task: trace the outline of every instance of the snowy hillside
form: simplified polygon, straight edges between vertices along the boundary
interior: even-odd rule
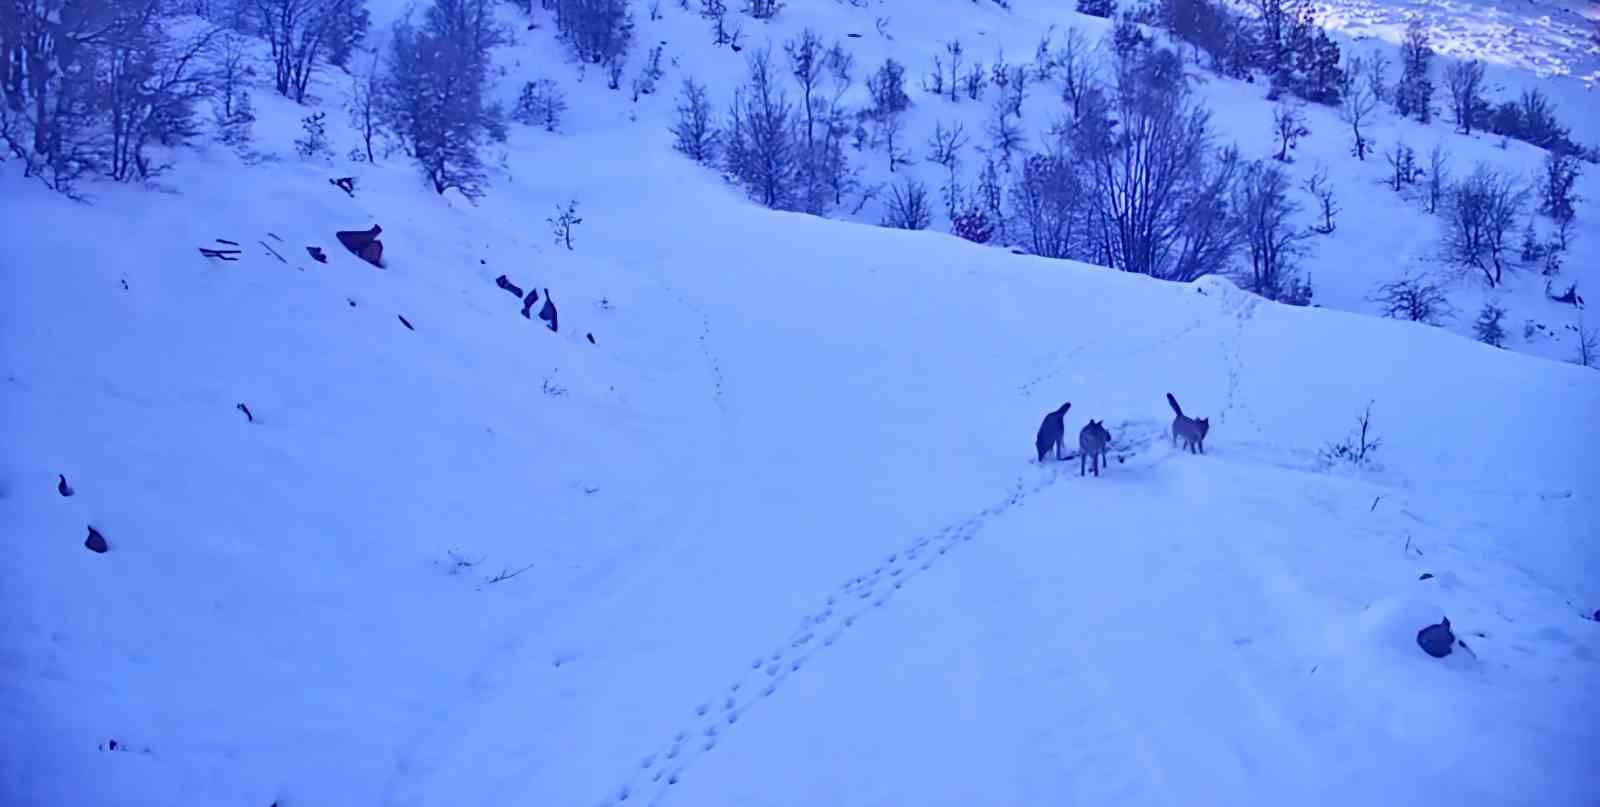
[[[1371,317],[1364,295],[1432,241],[1414,201],[1394,202],[1377,165],[1349,173],[1341,226],[1307,263],[1325,309],[1269,303],[1218,276],[1178,284],[921,232],[816,217],[768,210],[670,148],[671,92],[629,100],[592,71],[580,85],[542,26],[499,52],[502,94],[544,75],[566,85],[571,109],[557,134],[515,125],[481,201],[433,194],[399,153],[372,165],[295,157],[302,107],[258,91],[255,159],[215,144],[186,152],[156,189],[94,182],[75,203],[0,165],[0,360],[0,522],[10,550],[0,586],[0,803],[52,805],[1149,804],[1593,804],[1600,707],[1600,525],[1600,375],[1566,360],[1571,340],[1488,347],[1453,330]],[[1010,13],[983,4],[803,4],[764,25],[776,42],[807,25],[852,42],[861,64],[932,50],[955,29],[1028,53],[1047,27],[1106,23],[1016,0]],[[725,106],[744,55],[703,48],[704,22],[666,2],[660,21],[638,11],[641,42],[667,41],[665,87],[693,74]],[[1091,417],[1111,429],[1113,459],[1098,479],[1070,460],[1035,464],[1031,439],[1042,415],[1068,401],[1067,449]],[[1271,115],[1258,86],[1211,80],[1203,86],[1226,135],[1264,151]],[[1565,325],[1574,310],[1543,299],[1542,277],[1523,271],[1502,291],[1515,315]],[[1378,447],[1366,467],[1324,458],[1370,404]],[[1172,447],[1167,392],[1212,425],[1201,456]],[[384,268],[358,260],[334,236],[381,223]],[[1417,630],[1447,616],[1462,644],[1442,660],[1420,652]],[[560,307],[554,334],[495,281],[500,275]],[[1346,148],[1313,117],[1293,170]],[[913,94],[916,143],[955,113]],[[330,70],[312,94],[339,118],[348,79]],[[554,242],[545,218],[577,200],[571,250]],[[1564,277],[1591,278],[1594,242],[1582,229]],[[1519,155],[1436,127],[1459,154]],[[202,257],[221,239],[238,243],[237,262]],[[1485,291],[1464,281],[1451,289],[1466,312]],[[329,126],[339,156],[356,144],[344,126]],[[400,10],[373,7],[376,31]],[[356,175],[353,197],[327,180]],[[85,549],[91,526],[109,551]]]

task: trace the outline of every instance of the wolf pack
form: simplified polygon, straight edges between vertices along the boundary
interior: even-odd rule
[[[1102,421],[1091,419],[1079,432],[1080,477],[1091,471],[1098,478],[1102,466],[1106,464],[1107,453],[1113,438]],[[1165,397],[1175,416],[1170,430],[1174,447],[1181,441],[1184,449],[1192,453],[1204,453],[1203,442],[1209,430],[1209,418],[1194,418],[1186,415],[1176,399],[1169,391]],[[1068,459],[1062,454],[1065,432],[1064,417],[1071,407],[1072,403],[1066,402],[1059,408],[1047,414],[1039,428],[1036,438],[1037,461],[1042,464],[1053,446],[1057,461]]]

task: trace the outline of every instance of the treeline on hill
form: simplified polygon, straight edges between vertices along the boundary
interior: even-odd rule
[[[1443,170],[1425,171],[1403,142],[1379,148],[1364,131],[1379,103],[1427,123],[1440,110],[1431,45],[1420,24],[1408,30],[1396,76],[1383,56],[1342,60],[1339,48],[1315,25],[1306,0],[1252,0],[1245,14],[1218,0],[1161,0],[1118,17],[1106,42],[1091,42],[1077,29],[1045,33],[1031,61],[982,63],[956,39],[945,44],[919,82],[928,96],[951,103],[989,103],[982,132],[940,123],[929,138],[906,131],[909,69],[892,58],[874,67],[859,66],[845,47],[808,30],[780,47],[746,45],[742,20],[771,18],[784,7],[774,0],[750,0],[734,12],[724,0],[677,0],[679,11],[703,18],[711,45],[744,54],[747,77],[719,113],[704,86],[684,79],[673,131],[679,151],[722,170],[764,206],[823,215],[880,201],[886,226],[922,230],[941,212],[963,239],[1020,245],[1041,256],[1078,259],[1163,278],[1185,280],[1232,265],[1249,288],[1271,298],[1305,305],[1312,290],[1295,268],[1313,235],[1291,224],[1300,207],[1283,166],[1303,129],[1299,104],[1330,104],[1349,125],[1353,157],[1381,156],[1392,164],[1397,193],[1428,175],[1428,209],[1450,217],[1449,253],[1496,285],[1511,253],[1504,230],[1528,196],[1500,173],[1483,166],[1450,185]],[[363,161],[402,151],[436,192],[484,193],[483,146],[506,138],[507,119],[556,131],[567,102],[550,79],[527,83],[510,113],[491,101],[490,53],[510,39],[493,18],[493,0],[437,0],[393,25],[381,51],[365,49],[370,21],[362,0],[0,0],[0,150],[52,187],[69,193],[84,176],[137,182],[160,174],[178,146],[206,135],[244,150],[254,117],[247,53],[264,41],[272,62],[272,90],[296,103],[313,104],[314,78],[331,67],[351,86],[346,114],[361,143],[349,156]],[[1467,61],[1444,70],[1445,104],[1460,131],[1487,130],[1547,147],[1551,155],[1540,186],[1541,208],[1568,233],[1580,150],[1537,89],[1497,105],[1486,100],[1482,64]],[[518,0],[525,14],[548,16],[581,70],[602,70],[607,88],[648,96],[663,76],[662,48],[635,49],[634,2],[617,0]],[[1269,81],[1278,159],[1251,162],[1217,140],[1185,68],[1189,61],[1234,79]],[[1061,98],[1038,143],[1023,136],[1024,100],[1041,91]],[[304,119],[301,156],[327,155],[325,111]],[[1307,185],[1321,219],[1315,232],[1333,232],[1337,207],[1326,180]],[[932,191],[900,169],[918,161],[938,165],[941,185]],[[861,180],[863,160],[879,159],[896,181],[872,185]],[[1079,0],[1082,12],[1109,17],[1115,9],[1104,0]],[[851,87],[864,78],[869,100],[862,108],[848,108]],[[1177,47],[1162,47],[1145,28],[1165,28]],[[646,7],[653,20],[665,12],[655,0]]]

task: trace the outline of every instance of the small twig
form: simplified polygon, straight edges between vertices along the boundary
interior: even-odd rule
[[[1376,506],[1383,497],[1381,495],[1376,497],[1375,497],[1370,508],[1369,509],[1369,513],[1375,511]]]
[[[264,241],[257,241],[282,263],[288,264],[285,258]]]
[[[211,249],[203,247],[199,247],[200,254],[208,258],[216,258],[225,261],[239,261],[240,250],[235,249],[231,250]]]
[[[415,330],[411,323],[402,315],[397,315],[401,323],[410,330],[414,331]]]
[[[269,231],[267,235],[277,241],[282,242],[283,240],[281,237]]]
[[[252,423],[254,422],[253,415],[247,405],[241,402],[236,404],[236,408],[245,414],[248,422]]]
[[[226,239],[218,238],[214,240],[217,241],[216,242],[232,246],[239,246],[238,242],[233,241]]]
[[[517,571],[504,570],[494,577],[487,579],[486,583],[491,584],[513,578],[532,568],[534,564],[531,563],[526,566],[516,570]]]

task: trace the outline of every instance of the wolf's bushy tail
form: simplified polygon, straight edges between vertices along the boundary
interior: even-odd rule
[[[1166,399],[1173,410],[1179,417],[1183,416],[1183,412],[1174,396],[1170,392],[1166,394]]]

